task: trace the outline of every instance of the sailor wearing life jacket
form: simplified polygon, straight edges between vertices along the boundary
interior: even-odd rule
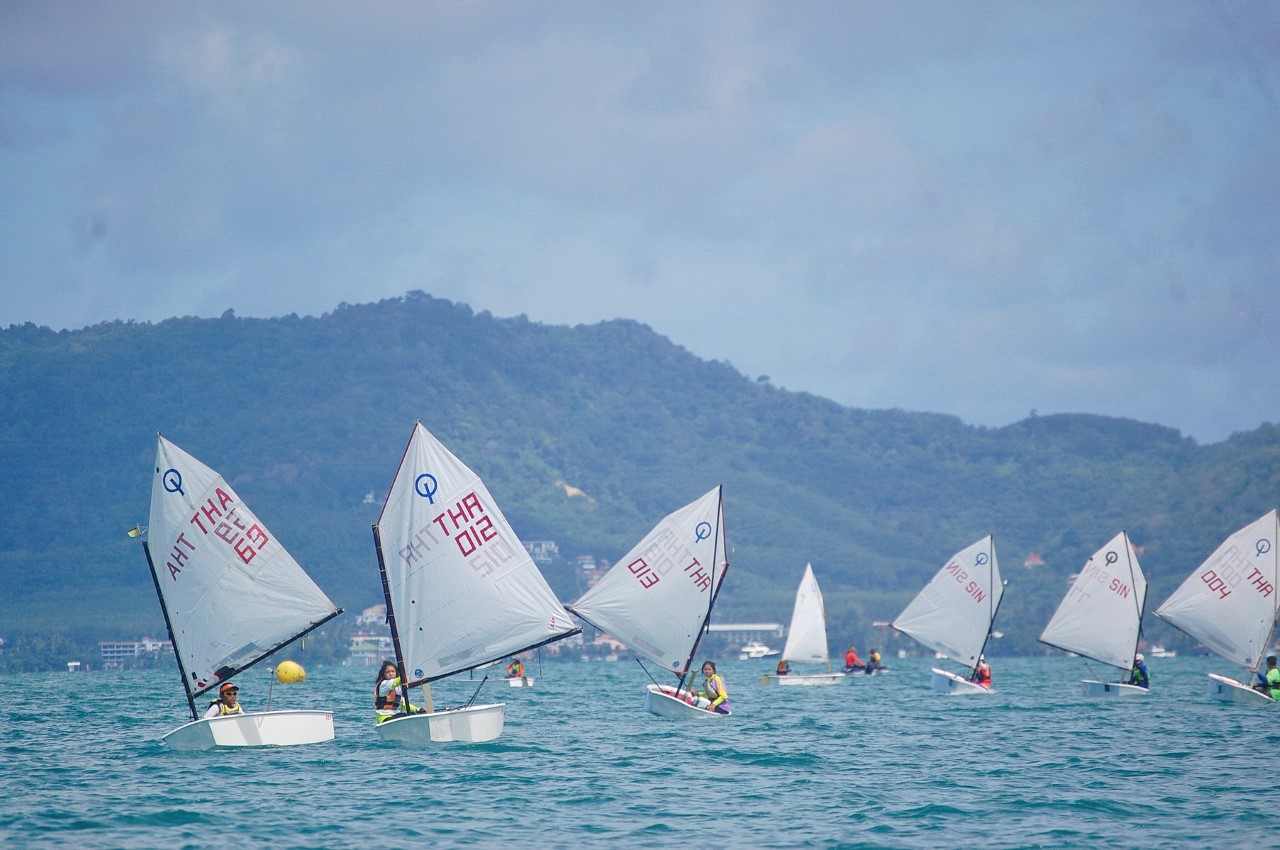
[[[705,661],[702,666],[702,672],[704,676],[703,690],[700,694],[711,702],[707,710],[722,714],[730,714],[731,710],[728,701],[728,695],[723,678],[717,672],[713,661]]]
[[[400,687],[402,683],[395,664],[389,660],[382,663],[375,685],[374,702],[377,722],[381,722],[401,712],[402,698]]]
[[[990,666],[985,660],[985,656],[981,656],[970,680],[990,690],[991,687],[991,670]]]
[[[238,688],[234,683],[226,682],[219,687],[219,699],[212,701],[204,714],[203,719],[244,713],[242,708],[238,702]]]

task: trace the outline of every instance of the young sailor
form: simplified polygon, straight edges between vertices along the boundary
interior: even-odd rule
[[[711,702],[707,710],[723,714],[732,714],[728,701],[728,695],[723,678],[717,674],[714,662],[710,661],[705,661],[701,669],[704,676],[703,690],[700,694]]]
[[[991,688],[991,670],[990,666],[985,660],[985,656],[980,656],[978,663],[971,678],[973,682],[989,689]]]
[[[394,662],[386,660],[381,667],[375,685],[374,698],[376,722],[380,723],[392,717],[404,713],[402,696],[400,687],[402,683]],[[416,706],[408,705],[408,712],[415,713],[420,710]]]
[[[1130,677],[1127,684],[1136,685],[1145,689],[1149,689],[1150,683],[1150,676],[1148,668],[1141,653],[1135,655]]]
[[[201,719],[206,719],[235,714],[242,714],[243,710],[238,701],[238,688],[234,683],[226,682],[219,687],[219,699],[212,701]]]

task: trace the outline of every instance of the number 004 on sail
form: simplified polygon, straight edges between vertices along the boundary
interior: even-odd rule
[[[341,613],[220,475],[158,434],[148,527],[143,544],[188,700],[192,721],[164,736],[164,743],[176,749],[253,746],[279,746],[324,742],[335,737],[331,710],[276,710],[200,718],[195,699]]]
[[[1277,512],[1273,509],[1226,539],[1154,613],[1194,638],[1223,659],[1238,664],[1247,671],[1247,684],[1219,674],[1209,674],[1208,694],[1216,700],[1243,703],[1273,702],[1271,695],[1253,688],[1269,649],[1276,626],[1280,584],[1280,524]]]

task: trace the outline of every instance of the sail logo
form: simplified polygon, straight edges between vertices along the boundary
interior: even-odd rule
[[[164,472],[162,476],[162,483],[166,492],[175,493],[185,496],[186,495],[182,488],[182,477],[180,472],[175,468],[171,467]]]
[[[436,477],[429,473],[422,473],[415,479],[414,486],[415,492],[420,496],[427,499],[430,504],[434,505],[434,496],[438,490],[438,483]]]

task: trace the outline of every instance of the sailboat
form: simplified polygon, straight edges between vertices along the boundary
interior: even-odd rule
[[[267,710],[202,719],[196,699],[341,613],[219,474],[165,438],[158,434],[148,527],[143,537],[143,546],[184,687],[192,720],[161,738],[168,747],[185,750],[253,746],[281,746],[325,742],[335,737],[331,710]]]
[[[717,486],[699,499],[668,515],[568,610],[599,630],[606,632],[677,678],[675,686],[654,682],[646,688],[645,709],[653,714],[675,719],[712,719],[727,716],[707,710],[692,692],[692,665],[699,641],[704,634],[727,570],[721,487]]]
[[[1003,596],[1004,585],[999,572],[993,536],[988,535],[953,556],[892,623],[893,628],[911,637],[940,656],[970,666],[971,673],[975,673],[991,634],[991,628]],[[992,689],[943,669],[932,668],[931,688],[949,694],[993,693]]]
[[[782,675],[766,675],[761,678],[761,684],[768,685],[801,686],[832,685],[845,679],[845,672],[831,672],[823,598],[811,565],[807,564],[797,591],[786,642],[782,654],[782,662],[802,664],[819,664],[825,667],[826,672],[805,674],[792,672]]]
[[[1141,633],[1141,622],[1147,591],[1147,584],[1133,546],[1123,530],[1101,548],[1091,555],[1040,636],[1039,641],[1126,672],[1131,671]],[[1123,682],[1106,682],[1094,679],[1081,680],[1085,697],[1110,697],[1148,695],[1149,689]]]
[[[1156,611],[1156,615],[1194,638],[1221,658],[1241,665],[1248,671],[1247,684],[1219,674],[1209,674],[1208,694],[1215,699],[1240,703],[1273,702],[1271,695],[1252,689],[1269,649],[1276,624],[1280,570],[1277,554],[1280,532],[1277,510],[1273,510],[1229,536],[1183,583]]]
[[[397,666],[400,673],[403,704],[409,705],[409,689],[531,650],[580,632],[537,568],[480,478],[433,436],[420,422],[416,422],[395,478],[373,532]],[[397,715],[376,725],[381,740],[414,745],[451,741],[480,742],[500,737],[505,723],[505,704],[468,704],[439,710],[428,704],[422,712]]]

